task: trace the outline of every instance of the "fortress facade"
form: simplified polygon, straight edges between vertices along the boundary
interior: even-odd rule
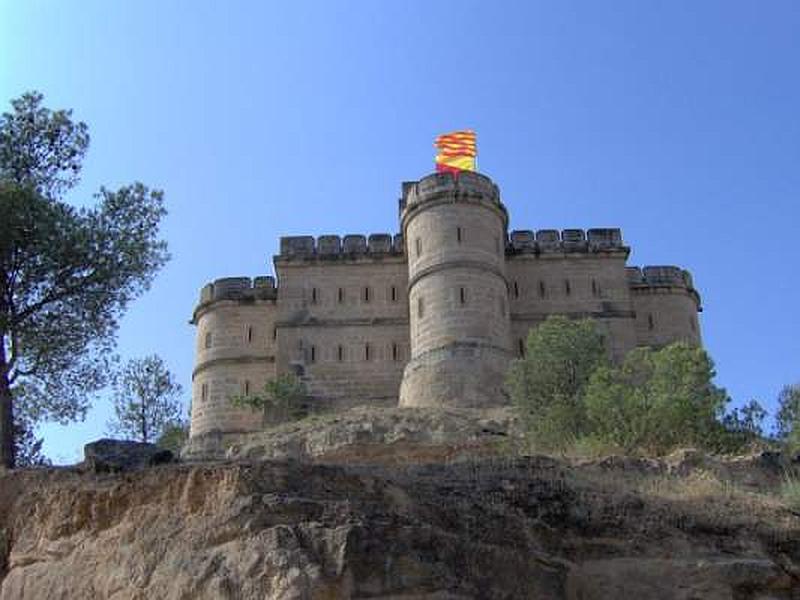
[[[325,411],[358,405],[482,407],[505,402],[502,380],[512,358],[523,355],[528,331],[553,314],[597,319],[612,359],[618,360],[636,346],[660,346],[678,340],[701,344],[699,325],[700,298],[687,271],[673,266],[627,267],[629,252],[618,229],[508,231],[508,214],[495,183],[475,171],[458,174],[438,173],[402,185],[399,234],[281,237],[280,254],[274,257],[276,279],[272,276],[223,278],[203,287],[191,321],[198,329],[192,388],[191,437],[213,432],[229,434],[262,429],[264,414],[232,405],[231,396],[259,393],[265,382],[279,374],[293,371],[307,383],[313,405]]]

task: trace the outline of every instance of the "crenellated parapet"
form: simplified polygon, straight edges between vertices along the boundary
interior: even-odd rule
[[[402,183],[402,196],[399,201],[399,213],[403,223],[424,204],[458,201],[464,203],[480,203],[492,206],[503,217],[504,227],[508,222],[508,212],[501,201],[499,187],[488,177],[476,172],[465,171],[457,175],[448,172],[434,173],[422,178],[418,181],[411,181]]]
[[[694,298],[700,311],[700,296],[694,287],[691,275],[688,271],[676,266],[662,266],[626,267],[626,273],[629,286],[633,294],[642,294],[674,291],[687,293]]]
[[[231,277],[217,279],[201,288],[199,302],[194,312],[192,323],[195,323],[198,312],[215,302],[224,301],[231,301],[252,302],[256,300],[277,301],[277,289],[275,278],[271,276],[259,276],[254,278],[244,277]]]
[[[331,260],[360,258],[358,257],[375,258],[389,256],[402,256],[404,252],[403,234],[374,233],[367,235],[358,234],[338,235],[322,235],[316,238],[312,236],[296,236],[280,237],[280,254],[275,259],[282,260],[301,260],[324,259]]]
[[[629,248],[623,242],[620,228],[593,228],[585,231],[581,229],[567,229],[561,230],[549,229],[539,230],[535,232],[531,230],[516,230],[511,232],[506,247],[506,254],[510,256],[521,254],[567,253],[620,253],[629,254]]]

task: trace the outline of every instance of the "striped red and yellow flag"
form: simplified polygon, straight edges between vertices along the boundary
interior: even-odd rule
[[[471,130],[460,130],[436,136],[435,145],[439,150],[436,159],[436,170],[442,172],[450,172],[457,173],[461,171],[475,171],[477,150],[475,132]]]

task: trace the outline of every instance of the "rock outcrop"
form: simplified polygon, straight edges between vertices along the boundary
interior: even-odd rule
[[[420,464],[373,460],[372,464],[324,464],[293,461],[235,461],[161,466],[116,474],[73,469],[48,469],[0,473],[0,600],[96,598],[121,600],[393,598],[397,599],[528,598],[538,599],[791,600],[800,596],[800,520],[765,489],[745,489],[735,482],[723,481],[700,461],[678,456],[666,461],[610,459],[576,462],[544,457],[506,457],[476,454]],[[774,485],[776,476],[763,467],[764,473],[755,478],[763,486]],[[762,469],[757,460],[747,468]]]

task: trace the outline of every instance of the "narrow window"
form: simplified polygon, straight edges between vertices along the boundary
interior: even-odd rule
[[[245,396],[249,396],[250,394],[250,382],[249,380],[245,380],[243,386],[243,395]]]
[[[338,301],[339,303],[343,303],[344,301],[344,289],[340,287],[339,289],[338,287]]]
[[[417,237],[415,241],[416,251],[417,257],[421,256],[422,252],[422,245],[421,238]]]
[[[203,383],[201,387],[201,400],[204,402],[208,400],[208,387],[207,383]]]
[[[343,361],[344,357],[344,349],[342,345],[339,345],[337,349],[337,353],[338,361]]]
[[[655,325],[653,316],[652,314],[648,314],[648,326],[649,330],[653,330]]]
[[[318,298],[317,288],[313,287],[311,293],[311,303],[316,305]]]
[[[395,361],[399,360],[398,359],[398,347],[396,343],[392,343],[392,359]]]
[[[274,327],[273,330],[273,340],[274,342],[277,338],[277,327]]]
[[[462,305],[466,303],[466,291],[464,287],[460,287],[460,302]]]
[[[518,338],[518,350],[520,358],[525,356],[525,346],[524,341],[521,337],[519,340]]]
[[[367,285],[364,288],[364,302],[369,304],[370,300],[370,289]]]
[[[593,278],[591,282],[592,295],[596,297],[597,295],[598,297],[598,289],[596,281]]]
[[[546,289],[545,284],[544,282],[540,280],[539,283],[539,296],[543,299],[546,295]]]
[[[390,297],[391,295],[391,301],[396,303],[397,299],[397,291],[396,286],[391,286]]]
[[[208,331],[205,335],[205,339],[204,344],[206,349],[211,348],[212,346],[212,333]]]
[[[418,311],[418,318],[423,318],[424,314],[424,305],[422,296],[421,295],[418,299],[418,307],[417,305]]]
[[[514,296],[515,298],[519,298],[519,288],[518,283],[519,282],[515,281],[513,283],[513,288]]]
[[[310,362],[313,363],[316,361],[316,352],[315,347],[313,344],[310,348]]]
[[[569,280],[565,280],[564,283],[565,293],[567,296],[571,295],[571,286]]]
[[[365,360],[369,361],[370,359],[370,345],[371,344],[367,343],[365,345]]]
[[[461,243],[462,241],[462,229],[461,227],[457,227],[457,239],[458,243]]]
[[[252,343],[253,337],[253,330],[252,326],[247,326],[246,333],[246,339],[248,344]]]

